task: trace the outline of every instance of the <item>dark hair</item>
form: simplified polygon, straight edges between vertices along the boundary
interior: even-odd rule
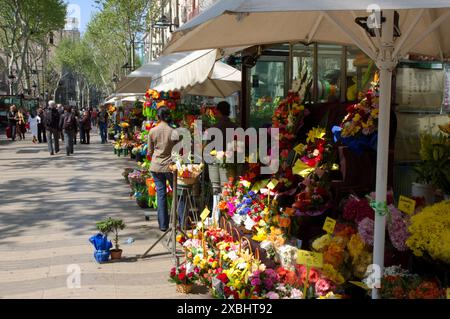
[[[160,107],[157,111],[157,115],[159,120],[169,123],[171,119],[170,114],[170,109],[164,106],[162,107]]]
[[[64,108],[67,112],[71,112],[72,108],[71,106],[65,106]]]
[[[229,103],[225,101],[222,101],[217,104],[217,110],[224,116],[229,116],[230,114],[230,105]]]

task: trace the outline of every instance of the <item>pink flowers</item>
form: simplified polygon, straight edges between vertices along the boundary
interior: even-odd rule
[[[409,235],[406,222],[401,211],[397,209],[394,205],[389,205],[388,207],[391,214],[391,218],[388,222],[388,229],[389,237],[393,246],[400,251],[406,251],[408,248],[406,244],[406,240],[408,239]]]
[[[374,221],[366,216],[358,225],[358,232],[361,237],[366,244],[373,246],[374,238]]]
[[[324,279],[322,278],[318,280],[317,281],[315,285],[315,291],[317,295],[323,296],[334,289],[335,289],[335,287],[333,283],[327,279]]]

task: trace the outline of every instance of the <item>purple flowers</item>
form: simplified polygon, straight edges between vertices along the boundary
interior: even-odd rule
[[[358,225],[358,232],[361,237],[365,243],[371,246],[373,246],[374,238],[374,221],[371,219],[367,217],[362,220]]]
[[[401,211],[397,209],[393,204],[388,206],[391,214],[391,218],[388,222],[388,229],[389,237],[393,246],[400,251],[406,251],[408,248],[406,244],[406,240],[407,240],[409,236],[407,223],[406,222]]]

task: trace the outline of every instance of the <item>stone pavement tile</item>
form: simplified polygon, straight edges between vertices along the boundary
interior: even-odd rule
[[[50,271],[50,267],[49,266],[45,267],[35,268],[30,269],[14,270],[9,270],[5,271],[5,270],[0,271],[0,283],[11,282],[17,281],[17,279],[26,280],[33,280],[40,279],[48,277]]]
[[[83,284],[80,288],[71,288],[73,289],[64,288],[46,289],[43,294],[42,298],[47,299],[115,299],[116,297],[115,289],[113,285],[102,285],[87,287],[83,287]]]
[[[29,292],[27,293],[11,294],[7,294],[3,296],[0,296],[0,298],[11,299],[42,299],[44,294],[44,290],[40,290],[42,291]]]
[[[37,248],[32,250],[18,251],[17,250],[11,251],[4,255],[2,259],[6,261],[15,260],[30,260],[37,259],[42,256],[48,256],[52,258],[57,257],[67,256],[74,255],[88,254],[92,252],[92,246],[87,243],[85,245],[71,246],[56,247],[50,248],[43,247],[39,249]]]

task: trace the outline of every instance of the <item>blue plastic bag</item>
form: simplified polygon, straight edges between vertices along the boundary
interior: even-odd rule
[[[92,243],[96,250],[103,251],[110,251],[108,250],[112,248],[112,244],[111,241],[109,241],[106,235],[99,233],[89,238],[89,241]]]

